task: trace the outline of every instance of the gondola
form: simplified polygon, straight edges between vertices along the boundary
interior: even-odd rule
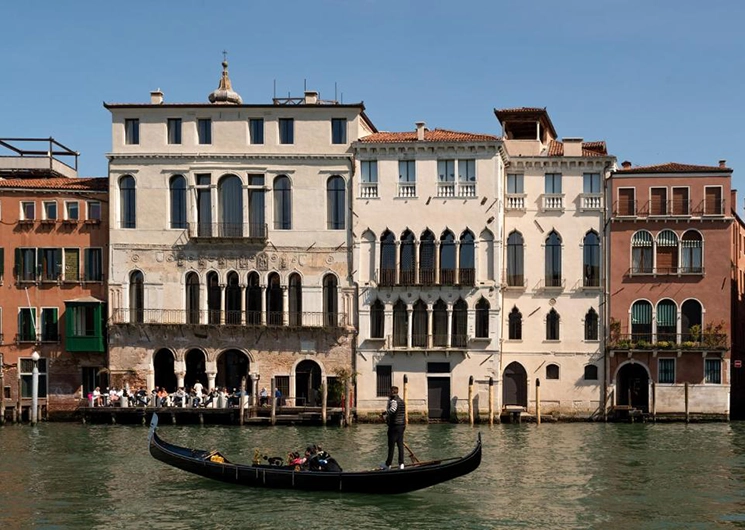
[[[216,480],[239,485],[264,488],[348,492],[380,494],[397,494],[423,489],[467,474],[477,469],[481,462],[482,446],[480,432],[475,448],[465,457],[436,460],[411,464],[402,469],[343,472],[297,470],[293,467],[260,464],[252,465],[232,463],[218,452],[185,448],[167,442],[157,435],[157,414],[153,414],[149,436],[149,451],[153,457],[167,464],[182,470]]]

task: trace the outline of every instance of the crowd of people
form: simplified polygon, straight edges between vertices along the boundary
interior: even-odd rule
[[[207,390],[198,382],[191,387],[179,387],[175,392],[169,392],[163,387],[157,387],[148,392],[144,387],[134,390],[111,387],[102,391],[100,387],[96,387],[88,396],[89,406],[94,407],[119,406],[140,407],[187,407],[196,408],[203,407],[216,408],[239,407],[244,394],[241,389],[235,388],[230,392],[226,387]],[[246,392],[244,397],[248,398],[249,394]]]

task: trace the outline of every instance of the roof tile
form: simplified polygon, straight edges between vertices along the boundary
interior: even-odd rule
[[[616,169],[616,173],[632,174],[635,173],[683,173],[706,172],[732,172],[731,168],[726,167],[685,164],[674,162],[670,162],[661,164],[645,166],[638,166],[627,168]]]
[[[603,141],[595,141],[591,142],[582,142],[582,157],[595,157],[608,156],[606,143]],[[548,156],[564,156],[564,146],[562,141],[551,140],[548,147]]]
[[[436,128],[433,130],[425,129],[424,141],[431,142],[483,142],[498,141],[499,137],[494,135],[462,132]],[[408,131],[406,132],[380,132],[369,135],[360,139],[359,142],[364,143],[384,143],[417,142],[417,131]]]
[[[40,190],[51,189],[85,191],[108,191],[108,178],[104,177],[80,178],[66,178],[62,177],[44,178],[4,178],[0,177],[0,188],[9,189],[38,189]]]

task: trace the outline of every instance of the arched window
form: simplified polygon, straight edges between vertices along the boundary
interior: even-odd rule
[[[600,287],[600,248],[598,235],[595,231],[591,231],[586,234],[583,243],[583,285],[586,287]]]
[[[702,321],[702,307],[699,301],[693,299],[689,299],[682,304],[681,311],[681,331],[683,335],[683,341],[701,341]]]
[[[585,316],[584,325],[584,340],[589,341],[594,341],[598,340],[599,334],[598,315],[594,308],[590,308]]]
[[[343,230],[345,227],[345,217],[346,213],[345,204],[345,182],[343,178],[339,176],[331,176],[327,182],[327,228],[330,230]]]
[[[546,320],[546,340],[560,340],[560,317],[555,309],[551,309],[548,314]]]
[[[379,284],[385,286],[395,285],[396,281],[396,253],[395,238],[392,232],[386,230],[381,237],[380,275]]]
[[[429,333],[428,326],[428,316],[426,303],[419,299],[413,306],[412,323],[412,346],[423,348],[427,347]]]
[[[408,344],[408,315],[406,305],[402,300],[398,300],[393,308],[393,347],[406,347]]]
[[[136,194],[135,181],[132,176],[127,175],[121,178],[119,182],[120,194],[120,220],[121,228],[136,228]]]
[[[400,283],[403,285],[413,285],[415,282],[416,260],[415,238],[413,233],[407,229],[401,236],[400,251]]]
[[[549,380],[558,380],[559,378],[559,366],[555,364],[550,364],[546,366],[546,379]]]
[[[326,274],[323,279],[323,299],[324,325],[327,327],[335,327],[339,326],[338,300],[337,289],[337,279],[335,275],[331,274]]]
[[[267,324],[271,326],[279,326],[283,325],[283,313],[284,309],[283,304],[283,293],[280,282],[280,276],[276,273],[271,273],[268,279],[268,285],[266,291],[266,305],[268,313]]]
[[[189,272],[186,277],[186,299],[187,321],[188,324],[200,324],[200,287],[198,274],[194,272]]]
[[[184,229],[187,227],[186,222],[186,181],[184,177],[180,175],[176,175],[171,178],[169,182],[170,200],[170,228],[175,229]]]
[[[509,340],[522,340],[522,315],[517,307],[513,307],[509,315],[508,322],[508,336]]]
[[[274,201],[274,228],[280,230],[288,230],[292,228],[292,209],[291,186],[290,179],[286,176],[282,175],[275,178],[273,191]]]
[[[452,315],[452,339],[451,346],[458,348],[465,348],[467,344],[467,304],[463,299],[459,299],[454,305]]]
[[[129,295],[130,309],[130,322],[135,323],[140,323],[144,322],[144,277],[142,271],[133,271],[130,275]]]
[[[256,272],[250,272],[247,279],[246,300],[246,324],[251,325],[259,325],[263,322],[261,316],[262,310],[262,293],[259,276]]]
[[[686,274],[703,274],[702,251],[703,241],[700,233],[694,230],[688,230],[683,235],[681,239],[681,273]]]
[[[656,272],[659,274],[676,274],[678,270],[678,236],[671,230],[663,230],[657,235],[656,250]]]
[[[448,344],[448,313],[446,303],[439,298],[433,307],[433,328],[432,332],[433,336],[433,343],[435,347],[446,347]]]
[[[653,271],[653,240],[652,235],[647,231],[641,230],[633,234],[631,242],[632,248],[632,273],[637,274],[651,274]]]
[[[467,230],[461,235],[460,242],[459,269],[459,285],[471,286],[475,285],[475,254],[474,237],[472,233]]]
[[[227,277],[227,283],[225,291],[225,298],[226,324],[235,325],[239,325],[241,322],[241,288],[239,284],[239,278],[237,272],[231,271]]]
[[[384,338],[385,326],[385,318],[384,303],[378,299],[371,305],[370,312],[370,338]]]
[[[633,342],[645,341],[651,343],[652,337],[652,304],[646,301],[637,301],[632,305],[631,312],[631,330]]]
[[[212,271],[207,274],[207,279],[208,315],[208,320],[209,324],[214,325],[220,324],[221,308],[221,291],[218,276],[216,272]]]
[[[662,341],[674,343],[677,343],[677,307],[675,302],[671,300],[662,300],[657,304],[656,329],[658,342]]]
[[[219,180],[218,187],[218,211],[219,217],[218,232],[220,237],[242,237],[243,233],[243,186],[240,178],[234,175],[226,175]]]
[[[451,231],[447,230],[442,235],[440,241],[440,284],[445,285],[455,285],[455,271],[456,267],[455,254],[455,236]]]
[[[563,283],[562,272],[562,239],[556,231],[551,231],[546,239],[545,252],[545,287],[561,287]]]
[[[524,272],[524,242],[522,234],[518,231],[514,231],[508,236],[507,247],[507,285],[511,287],[522,287],[525,285]]]
[[[592,380],[594,381],[598,380],[598,367],[595,365],[586,365],[584,368],[584,380],[588,381]]]
[[[422,233],[420,240],[419,259],[419,280],[422,285],[433,285],[435,282],[435,239],[434,235],[431,231],[427,230]]]
[[[479,269],[478,274],[479,279],[484,280],[494,280],[495,276],[494,265],[494,237],[491,231],[486,229],[481,232],[478,256]]]
[[[289,324],[290,326],[299,327],[303,325],[302,304],[302,283],[300,275],[296,273],[292,273],[289,278],[288,298]]]
[[[475,336],[478,338],[489,338],[489,317],[490,303],[483,297],[476,303],[475,322]]]

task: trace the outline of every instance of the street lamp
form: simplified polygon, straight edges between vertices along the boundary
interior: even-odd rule
[[[38,421],[38,394],[39,372],[38,364],[40,357],[39,353],[34,350],[31,357],[33,362],[32,381],[32,401],[31,420],[31,424],[36,424]]]

